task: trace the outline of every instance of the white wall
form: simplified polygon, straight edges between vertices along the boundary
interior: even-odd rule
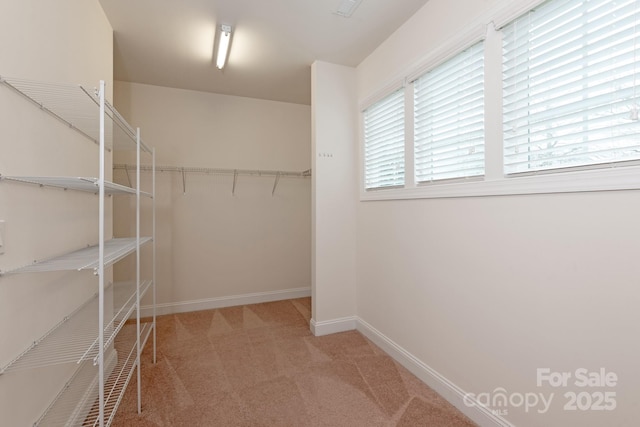
[[[312,140],[313,184],[312,293],[312,328],[316,336],[354,328],[356,268],[356,220],[357,174],[353,167],[357,158],[357,124],[355,88],[355,69],[317,61],[312,65]]]
[[[511,406],[503,418],[518,426],[568,426],[635,425],[640,417],[638,398],[640,342],[639,286],[640,264],[636,260],[639,254],[640,228],[636,215],[640,210],[640,194],[636,191],[375,202],[361,202],[358,211],[357,305],[359,318],[414,358],[411,363],[423,370],[423,378],[433,379],[435,371],[460,393],[491,393],[500,386],[510,393],[555,393],[549,412],[544,415]],[[358,67],[358,99],[362,100],[405,72],[443,42],[456,36],[498,1],[462,1],[432,0]],[[573,372],[580,367],[594,372],[602,368],[618,374],[617,386],[610,388],[577,388],[571,379],[567,388],[536,387],[536,368]],[[612,411],[566,411],[562,408],[568,400],[564,392],[616,392],[617,408]],[[460,394],[448,394],[461,406]],[[475,419],[492,426],[486,417]]]
[[[0,17],[0,75],[5,76],[56,82],[78,83],[94,87],[103,78],[111,91],[112,73],[112,30],[97,0],[66,0],[55,2],[25,1],[3,2]],[[98,242],[97,197],[87,194],[2,182],[0,186],[0,219],[6,220],[5,254],[0,256],[0,270],[12,269],[39,259]],[[4,87],[0,85],[0,173],[8,175],[52,175],[97,176],[99,151],[95,144],[80,136]],[[42,273],[0,277],[0,365],[4,366],[54,325],[97,291],[97,279],[90,273]],[[72,364],[26,371],[11,372],[0,376],[0,425],[12,426],[31,425],[53,399],[76,366]]]
[[[273,197],[274,177],[239,176],[232,196],[233,175],[186,174],[186,194],[180,173],[157,174],[158,256],[157,272],[158,300],[162,312],[185,311],[238,303],[248,300],[228,298],[262,293],[272,294],[273,299],[310,293],[310,217],[310,179],[281,177]],[[304,171],[310,168],[310,106],[121,82],[116,82],[115,105],[133,125],[141,127],[143,140],[156,147],[158,165],[215,168]],[[126,208],[127,201],[116,200],[115,235],[131,233],[128,227],[131,211]],[[122,171],[115,171],[115,179],[125,183],[127,178]],[[149,174],[142,174],[143,188],[149,189]],[[116,274],[127,274],[122,270],[116,270]]]

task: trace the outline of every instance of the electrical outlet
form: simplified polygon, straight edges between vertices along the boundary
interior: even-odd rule
[[[0,255],[4,254],[5,250],[6,232],[6,223],[4,220],[0,220]]]

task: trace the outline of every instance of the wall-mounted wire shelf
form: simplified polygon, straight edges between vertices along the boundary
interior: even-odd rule
[[[280,178],[284,177],[299,178],[310,178],[312,173],[311,169],[303,171],[260,170],[258,169],[239,169],[217,168],[187,167],[177,166],[155,166],[155,172],[176,172],[181,174],[183,186],[183,193],[186,193],[186,174],[191,173],[217,175],[233,175],[232,195],[234,195],[236,187],[237,177],[243,175],[248,176],[275,177],[272,193],[273,196],[278,185]],[[136,165],[120,164],[113,164],[113,170],[125,170],[129,184],[131,186],[131,180],[129,174],[130,171],[134,172],[138,169]],[[150,172],[154,171],[153,166],[145,165],[140,165],[140,172]]]
[[[0,76],[0,82],[37,105],[42,110],[53,116],[71,128],[97,144],[99,144],[100,137],[99,114],[99,97],[97,89],[89,89],[79,85],[69,84],[37,82],[29,80]],[[106,121],[104,127],[105,145],[107,149],[126,150],[132,150],[136,148],[136,132],[126,121],[111,104],[105,101],[105,117]],[[150,149],[141,140],[141,148],[146,152],[151,153]]]
[[[95,271],[98,267],[99,261],[99,249],[98,245],[94,245],[76,251],[40,261],[35,261],[33,264],[2,272],[0,272],[0,275],[41,272],[77,270],[75,271],[91,270]],[[135,251],[137,246],[137,238],[116,238],[104,242],[104,264],[106,268]],[[140,247],[152,241],[152,237],[142,237],[140,240]]]
[[[88,177],[56,177],[34,176],[4,176],[0,175],[0,181],[3,180],[31,184],[42,186],[61,188],[65,189],[88,192],[96,194],[99,192],[99,187],[98,178]],[[119,195],[136,195],[136,189],[111,182],[105,181],[104,185],[106,194]],[[140,194],[145,197],[152,197],[151,193],[141,191]]]
[[[83,363],[40,418],[34,425],[39,426],[98,426],[100,417],[98,407],[98,368],[89,361]],[[104,425],[109,426],[112,422],[123,395],[137,365],[136,324],[127,324],[118,335],[114,345],[117,352],[117,360],[107,364],[107,370],[111,373],[105,381]],[[145,346],[153,327],[153,323],[142,323],[140,330],[141,349]]]
[[[302,178],[311,177],[311,170],[299,171],[270,170],[252,169],[240,169],[218,168],[186,167],[180,166],[155,166],[156,172],[178,172],[191,173],[214,174],[264,176],[269,176],[274,177],[278,175],[285,177],[298,177]],[[113,170],[122,170],[135,171],[137,165],[121,164],[113,164]],[[148,165],[140,165],[140,170],[144,172],[148,172],[152,171],[152,166]]]
[[[0,374],[20,370],[73,362],[80,363],[87,360],[92,360],[93,365],[97,363],[97,356],[99,347],[97,338],[98,328],[98,320],[94,313],[98,310],[98,294],[96,293],[92,298],[66,317],[16,358],[1,369]],[[136,306],[136,284],[131,282],[113,284],[113,319],[104,327],[104,348],[107,349],[131,315]],[[144,281],[140,286],[141,298],[145,294],[151,285],[151,281]]]

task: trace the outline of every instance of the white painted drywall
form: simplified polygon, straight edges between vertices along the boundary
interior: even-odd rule
[[[640,344],[639,278],[640,230],[640,194],[635,191],[401,201],[361,202],[358,211],[357,307],[359,317],[457,386],[470,393],[491,393],[503,387],[509,397],[513,393],[555,393],[550,410],[544,414],[511,406],[503,417],[517,426],[569,426],[636,425],[639,418]],[[499,2],[430,0],[426,5],[358,67],[358,99],[366,98],[406,71],[439,45],[476,23],[475,18]],[[565,392],[605,392],[616,392],[617,408],[612,411],[564,411]],[[600,367],[618,375],[617,387],[581,388],[572,385],[578,368],[599,371]],[[536,370],[541,367],[574,374],[567,387],[537,387]]]
[[[317,60],[312,66],[312,136],[313,190],[312,287],[313,323],[320,325],[326,322],[355,316],[356,251],[356,221],[357,173],[355,167],[357,156],[357,123],[355,85],[355,69],[323,62]]]
[[[3,3],[0,15],[0,75],[34,80],[83,84],[91,88],[97,86],[100,79],[105,80],[111,92],[113,61],[112,30],[97,0],[65,0],[54,2],[24,0]],[[0,258],[0,270],[12,269],[40,259],[98,242],[98,200],[95,195],[2,182],[0,186],[0,219],[6,220],[5,252]],[[0,85],[0,173],[8,175],[52,175],[97,176],[99,151],[95,144],[80,136],[4,87]],[[97,279],[90,273],[69,272],[52,274],[44,273],[0,277],[0,365],[4,366],[89,297],[97,291]],[[70,365],[7,373],[0,376],[0,425],[7,426],[31,425],[54,398],[76,365]],[[110,232],[110,214],[107,215],[108,236]]]
[[[232,195],[233,175],[187,174],[184,185],[181,173],[157,173],[157,271],[158,303],[164,306],[164,312],[201,308],[219,298],[310,287],[311,181],[307,178],[280,178],[273,197],[274,177],[238,176],[234,195]],[[214,168],[304,171],[310,168],[310,110],[309,106],[123,82],[116,82],[115,105],[135,126],[141,126],[143,139],[157,148],[157,165]],[[131,211],[126,200],[116,200],[115,235],[130,233]],[[150,189],[150,174],[141,174],[142,188]],[[128,182],[124,171],[116,171],[115,179],[120,182]],[[143,235],[150,232],[148,221],[144,221]],[[143,218],[150,219],[147,201]],[[126,269],[117,269],[116,275],[127,274]],[[121,157],[116,162],[129,161]],[[149,250],[142,255],[149,258]],[[135,172],[129,178],[135,181]]]

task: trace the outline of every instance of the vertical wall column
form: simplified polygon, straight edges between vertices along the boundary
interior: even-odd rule
[[[356,71],[352,68],[316,61],[312,66],[312,285],[312,310],[311,329],[315,336],[355,329],[356,301],[356,216],[358,195],[357,124]]]

